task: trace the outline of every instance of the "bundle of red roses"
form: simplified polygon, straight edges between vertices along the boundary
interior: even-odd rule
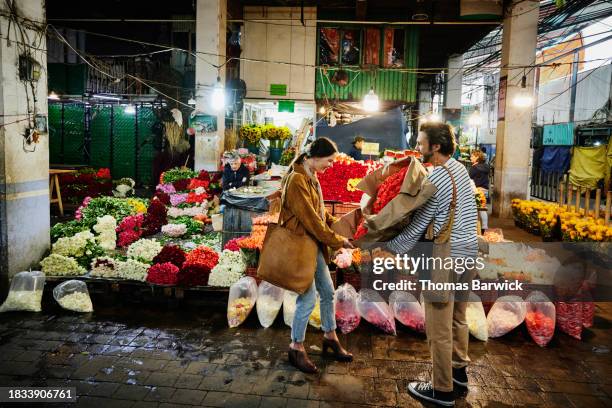
[[[184,251],[177,245],[165,245],[159,254],[153,258],[153,263],[171,263],[179,268],[182,266],[186,259],[186,255]]]
[[[179,272],[177,276],[177,283],[182,286],[188,287],[197,286],[204,286],[208,285],[208,281],[210,273],[210,269],[203,265],[195,263],[185,262],[182,269]]]
[[[205,170],[201,170],[197,177],[198,180],[210,182],[211,180],[210,174]]]
[[[191,179],[180,179],[182,180],[178,180],[172,183],[174,187],[177,192],[182,191],[188,190],[189,182],[190,184]]]
[[[158,199],[154,198],[151,201],[147,210],[143,224],[143,235],[148,236],[153,235],[161,231],[161,227],[167,223],[167,210],[164,204]]]
[[[159,191],[155,193],[154,198],[156,198],[164,204],[164,205],[169,206],[170,204],[170,195],[164,192]]]
[[[190,203],[194,204],[201,203],[206,200],[207,200],[208,196],[206,193],[198,194],[194,192],[190,192],[187,197],[186,202],[186,203]]]
[[[196,189],[201,187],[205,189],[208,189],[210,182],[210,181],[205,180],[201,180],[198,178],[192,178],[188,185],[188,189],[191,190],[196,190]]]
[[[185,264],[192,265],[194,264],[206,267],[210,270],[216,266],[219,259],[219,255],[212,249],[204,245],[201,245],[187,254],[186,257]]]
[[[169,262],[163,263],[157,263],[153,265],[149,268],[146,280],[150,283],[161,285],[176,285],[178,278],[179,268],[175,265]]]
[[[358,190],[350,191],[346,188],[350,179],[361,179],[371,171],[369,167],[362,162],[358,162],[347,156],[343,155],[338,155],[332,166],[323,173],[317,175],[320,183],[324,199],[345,202],[359,202],[363,192]]]
[[[141,237],[142,233],[142,227],[144,219],[144,214],[139,214],[126,217],[122,220],[116,229],[118,235],[117,244],[120,247],[125,247],[136,241]]]
[[[241,237],[239,238],[235,238],[228,241],[224,247],[225,250],[235,251],[239,251],[240,249],[239,245],[238,247],[238,242],[243,238]]]

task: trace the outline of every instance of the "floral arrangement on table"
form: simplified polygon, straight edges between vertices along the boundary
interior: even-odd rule
[[[233,238],[226,243],[224,247],[224,250],[235,251],[233,252],[238,252],[240,251],[240,247],[238,245],[238,241],[242,238]]]
[[[125,247],[138,240],[142,235],[142,227],[144,220],[144,214],[138,214],[124,218],[118,226],[116,230],[118,236],[117,245],[120,247]]]
[[[261,251],[267,229],[267,225],[255,224],[252,228],[251,234],[247,236],[236,239],[236,244],[240,250],[240,251],[246,262],[248,267],[257,267],[259,251]]]
[[[114,188],[112,192],[114,197],[125,198],[134,195],[135,191],[134,188],[136,184],[134,180],[128,177],[125,177],[118,180],[113,181]]]
[[[204,245],[202,245],[191,251],[186,254],[186,258],[183,267],[187,265],[198,265],[206,267],[210,270],[216,266],[219,260],[219,254],[212,249]]]
[[[135,214],[146,214],[149,203],[149,200],[147,200],[136,198],[129,198],[125,201],[132,207],[132,212]]]
[[[184,224],[174,224],[170,223],[163,226],[162,225],[161,232],[165,235],[171,237],[179,237],[184,235],[187,231],[187,226]]]
[[[153,199],[150,203],[144,218],[143,225],[143,236],[150,236],[155,234],[161,231],[161,227],[167,223],[167,210],[165,206],[162,202],[157,199]]]
[[[83,224],[92,227],[97,222],[97,218],[107,215],[113,216],[119,223],[124,218],[135,213],[133,208],[126,199],[105,196],[95,198],[87,197],[85,198],[81,207],[77,211],[75,218],[82,220]]]
[[[87,270],[77,262],[75,258],[54,253],[52,253],[40,262],[42,271],[44,273],[48,276],[78,276],[86,274]]]
[[[157,263],[153,265],[149,268],[148,273],[146,279],[147,282],[159,285],[174,285],[177,283],[178,279],[179,268],[169,261],[164,263]]]
[[[92,168],[84,168],[72,173],[62,174],[59,178],[61,185],[63,199],[70,203],[75,204],[79,203],[87,196],[96,197],[104,195],[111,195],[112,185],[110,169],[106,168],[101,168],[97,170]]]
[[[167,263],[171,263],[179,268],[181,268],[185,262],[186,258],[186,254],[178,245],[166,244],[162,249],[153,259],[153,264]]]
[[[247,266],[243,258],[239,252],[229,250],[225,249],[220,255],[218,264],[212,269],[207,283],[211,286],[229,287],[243,276]]]
[[[149,264],[140,262],[134,259],[129,259],[126,261],[119,261],[117,264],[117,276],[123,279],[130,280],[141,281],[145,281],[147,276],[150,265]]]
[[[115,218],[110,215],[105,215],[105,216],[97,218],[97,222],[92,229],[99,235],[96,238],[98,243],[103,250],[108,251],[113,251],[116,247],[117,233],[116,235],[117,223]]]
[[[51,228],[50,233],[52,243],[63,237],[69,237],[74,235],[79,232],[84,231],[88,231],[89,227],[85,225],[79,220],[70,220],[72,221],[63,222],[54,224]]]
[[[127,252],[127,257],[148,264],[152,263],[154,257],[160,253],[162,249],[161,244],[157,240],[151,239],[141,239],[129,245]]]
[[[178,275],[178,284],[185,286],[204,286],[208,284],[209,276],[211,271],[217,264],[219,260],[219,255],[213,250],[206,246],[200,246],[186,254],[185,261]]]
[[[77,263],[83,267],[88,267],[92,259],[96,257],[104,254],[104,250],[97,243],[94,235],[89,231],[82,231],[70,237],[64,237],[57,240],[52,246],[51,254],[61,255],[61,256],[73,258]]]
[[[257,125],[248,124],[242,126],[239,131],[239,138],[242,140],[247,142],[251,144],[258,144],[262,136],[262,131],[261,126]]]
[[[113,278],[118,277],[118,261],[113,258],[106,256],[93,259],[90,268],[90,274],[92,277],[109,278]]]
[[[163,172],[160,176],[160,184],[166,184],[170,183],[171,184],[177,181],[183,180],[187,180],[198,176],[199,173],[188,169],[182,168],[174,168]]]
[[[323,173],[317,175],[323,194],[324,199],[328,200],[346,202],[360,202],[363,192],[355,188],[356,184],[364,177],[376,169],[383,165],[375,162],[369,162],[357,161],[344,154],[338,154],[332,166]]]

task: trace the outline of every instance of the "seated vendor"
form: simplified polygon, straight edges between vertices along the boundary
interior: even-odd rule
[[[250,175],[249,171],[242,162],[241,158],[236,151],[228,152],[224,157],[225,159],[225,165],[223,175],[223,191],[248,185]]]
[[[364,138],[360,136],[356,136],[353,141],[351,150],[349,152],[349,156],[356,160],[363,160],[362,150],[365,139]]]

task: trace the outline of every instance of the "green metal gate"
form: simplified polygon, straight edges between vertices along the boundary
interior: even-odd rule
[[[133,178],[139,186],[153,186],[153,162],[156,152],[153,146],[152,126],[158,121],[153,106],[149,104],[136,104],[134,113],[126,112],[125,106],[103,104],[87,105],[76,103],[55,102],[49,104],[49,147],[51,164],[76,165],[85,165],[98,168],[103,167],[110,168],[113,179],[125,177]]]

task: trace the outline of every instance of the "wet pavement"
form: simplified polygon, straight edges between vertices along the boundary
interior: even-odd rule
[[[129,303],[101,306],[94,300],[96,311],[89,315],[70,314],[47,304],[40,314],[8,313],[0,315],[0,386],[76,386],[79,407],[179,407],[183,406],[293,408],[391,406],[422,406],[405,392],[408,381],[428,379],[431,372],[425,338],[400,327],[397,337],[386,336],[364,322],[355,332],[341,338],[355,355],[355,362],[348,364],[329,361],[320,356],[320,333],[309,326],[306,343],[315,362],[323,371],[318,375],[305,375],[289,366],[286,359],[289,332],[280,315],[270,329],[262,329],[253,313],[244,325],[232,330],[227,329],[224,304],[219,301],[201,305],[172,308]],[[457,400],[458,407],[544,406],[573,407],[612,407],[612,303],[597,304],[595,326],[585,332],[581,342],[558,333],[546,349],[535,346],[523,326],[502,338],[483,343],[472,339],[470,345],[469,391]]]

